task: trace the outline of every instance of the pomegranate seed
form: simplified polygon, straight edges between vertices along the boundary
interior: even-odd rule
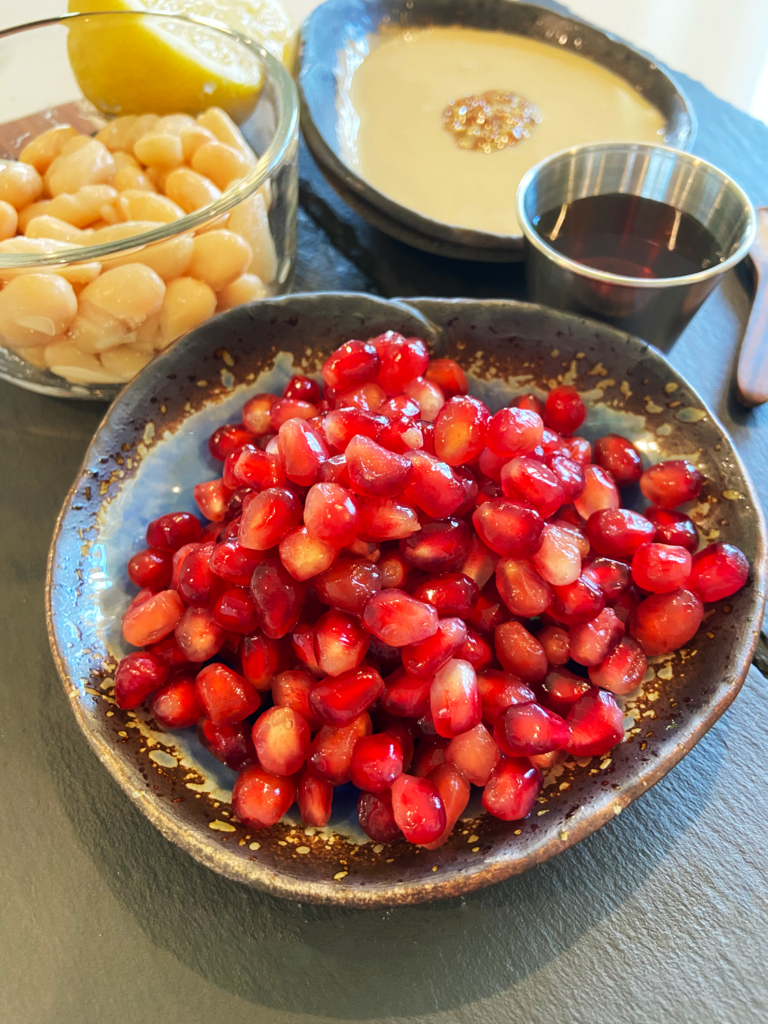
[[[588,621],[600,613],[605,605],[605,598],[601,589],[590,579],[583,574],[574,583],[564,586],[552,586],[552,600],[547,609],[548,613],[557,621],[569,626],[574,626]]]
[[[413,578],[420,574],[408,563],[398,550],[388,552],[379,559],[377,566],[381,575],[381,583],[382,589],[398,588],[404,590]]]
[[[470,663],[456,659],[451,659],[433,677],[430,693],[430,708],[436,731],[441,736],[451,738],[472,728],[481,721],[481,705],[475,670]]]
[[[572,434],[583,422],[586,416],[586,409],[582,400],[576,389],[570,386],[562,385],[551,390],[546,399],[543,412],[543,419],[547,426],[561,434]]]
[[[574,582],[581,573],[581,555],[578,543],[574,536],[575,531],[564,529],[550,523],[545,523],[541,536],[541,545],[531,559],[532,564],[543,580],[554,585],[566,585]]]
[[[315,404],[321,399],[321,387],[316,381],[301,375],[295,375],[290,378],[283,391],[283,397],[302,400]]]
[[[196,692],[197,698],[207,718],[215,725],[231,725],[243,720],[258,709],[260,705],[259,694],[250,682],[242,676],[220,663],[213,663],[201,669],[196,678]]]
[[[521,409],[526,409],[535,412],[541,416],[543,412],[543,404],[536,395],[530,393],[516,398],[511,402],[511,406]]]
[[[186,602],[194,604],[203,604],[207,601],[215,580],[215,575],[210,563],[211,558],[216,548],[216,544],[213,540],[199,545],[185,557],[179,571],[178,590]]]
[[[350,407],[329,412],[324,418],[324,431],[329,444],[341,452],[345,452],[351,440],[358,435],[367,437],[372,440],[377,441],[382,430],[386,425],[385,419],[361,409]]]
[[[404,394],[418,404],[421,419],[432,423],[436,418],[440,410],[445,403],[446,397],[440,385],[433,381],[423,377],[419,377],[409,383],[404,389]]]
[[[461,573],[475,582],[478,588],[482,589],[494,575],[499,559],[499,555],[488,547],[474,532],[471,538],[469,551],[460,569]]]
[[[131,710],[143,703],[151,694],[165,683],[169,674],[169,667],[166,661],[154,654],[142,651],[129,654],[120,661],[115,677],[114,697],[118,707]]]
[[[569,754],[576,757],[602,756],[624,739],[623,713],[611,693],[591,686],[572,706],[565,719],[570,729],[570,736],[566,749]]]
[[[576,436],[577,437],[562,438],[560,442],[561,451],[567,457],[583,467],[588,466],[592,460],[592,447],[589,441],[585,438]]]
[[[501,486],[505,496],[520,502],[524,502],[536,509],[540,516],[545,519],[554,514],[566,500],[566,491],[555,473],[545,465],[530,457],[519,456],[506,463],[501,472]]]
[[[547,708],[564,717],[568,714],[571,706],[590,689],[590,681],[564,668],[558,668],[547,675],[541,686],[541,701]]]
[[[331,483],[335,483],[348,488],[349,486],[349,479],[344,454],[330,457],[321,467],[319,476],[320,482]]]
[[[566,501],[573,501],[582,494],[586,484],[586,479],[583,469],[577,462],[563,455],[555,455],[547,458],[546,464],[554,474],[563,489]]]
[[[408,718],[419,718],[426,713],[429,707],[429,697],[431,681],[431,677],[426,679],[413,676],[401,667],[385,680],[385,689],[381,698],[381,706],[393,714]]]
[[[477,399],[464,395],[449,399],[440,411],[435,422],[435,452],[438,458],[452,466],[459,466],[476,458],[486,445],[486,438],[490,416],[487,406]]]
[[[547,671],[547,659],[543,648],[537,639],[519,622],[511,621],[497,626],[495,630],[495,651],[503,669],[527,683],[535,682],[543,678]]]
[[[486,443],[489,450],[495,455],[510,458],[526,455],[533,451],[542,441],[544,425],[541,417],[537,412],[519,408],[505,408],[496,413],[489,421]]]
[[[252,729],[252,740],[261,766],[269,772],[282,776],[292,775],[299,770],[306,760],[311,741],[309,725],[301,715],[290,707],[271,707],[260,715]]]
[[[477,508],[472,517],[474,526],[482,542],[492,551],[504,557],[523,558],[532,554],[538,549],[543,528],[543,520],[537,511],[518,502],[501,499],[487,501]]]
[[[613,602],[612,606],[617,616],[626,626],[630,617],[640,603],[642,596],[638,588],[631,584],[627,589],[618,599]]]
[[[655,532],[652,540],[658,543],[680,546],[693,553],[697,550],[699,542],[699,536],[695,525],[692,519],[684,513],[666,509],[651,507],[645,510],[644,514],[654,526]]]
[[[360,664],[369,648],[370,635],[361,628],[358,620],[343,612],[334,609],[321,616],[317,621],[314,628],[314,643],[318,666],[323,673],[332,676],[338,676],[350,672]]]
[[[487,669],[477,674],[478,690],[480,695],[482,720],[492,726],[499,715],[513,704],[525,703],[535,700],[535,695],[532,689],[516,677],[507,673],[492,669]]]
[[[277,559],[267,557],[255,568],[251,581],[251,591],[259,618],[261,628],[267,637],[278,639],[288,633],[298,622],[306,597],[306,585],[294,579]]]
[[[215,574],[228,582],[241,586],[245,586],[249,583],[254,568],[263,557],[260,552],[242,547],[235,538],[230,538],[216,545],[215,549],[210,558],[210,567]]]
[[[315,714],[309,700],[309,694],[317,682],[310,673],[303,670],[293,669],[278,673],[271,679],[271,689],[273,702],[276,707],[283,707],[290,708],[301,716],[312,731],[320,727],[321,721]]]
[[[139,603],[133,602],[122,617],[122,634],[126,642],[136,647],[143,647],[161,640],[174,630],[184,611],[184,606],[181,599],[174,590],[165,590],[155,594],[148,592]]]
[[[572,626],[570,630],[569,648],[571,659],[582,665],[591,666],[599,665],[617,645],[624,635],[625,629],[624,625],[610,608],[605,608],[597,616],[585,623]]]
[[[437,849],[445,843],[468,803],[470,796],[470,786],[463,772],[455,765],[446,761],[432,769],[427,777],[436,787],[445,807],[446,815],[446,825],[440,836],[431,842],[423,845],[428,849]]]
[[[618,508],[620,503],[618,491],[615,484],[609,474],[599,466],[589,465],[584,468],[585,483],[584,490],[574,501],[575,509],[583,519],[588,520],[593,513],[603,509]]]
[[[384,390],[378,383],[372,382],[338,393],[335,398],[335,409],[350,408],[355,408],[374,413],[379,409],[386,400],[387,396]]]
[[[510,615],[497,590],[495,582],[490,580],[480,593],[466,620],[480,633],[491,636],[498,625],[509,620]]]
[[[370,716],[364,712],[357,717],[339,727],[327,725],[322,726],[312,741],[308,760],[309,770],[313,775],[334,785],[341,785],[351,780],[351,762],[355,743],[361,737],[372,733],[372,725]]]
[[[625,636],[600,665],[589,667],[589,678],[594,685],[620,695],[629,693],[640,685],[647,669],[647,660],[640,644],[631,637]]]
[[[688,586],[706,602],[714,602],[733,595],[746,583],[749,572],[749,563],[742,551],[734,545],[719,543],[708,546],[693,556],[692,569]]]
[[[227,514],[231,493],[224,485],[223,480],[216,479],[194,485],[193,491],[194,499],[203,516],[213,522],[220,522],[224,520]]]
[[[625,563],[606,558],[598,558],[588,564],[584,569],[583,575],[599,587],[609,605],[614,604],[622,595],[626,593],[631,584],[629,567]]]
[[[351,340],[337,348],[322,367],[322,375],[325,382],[331,388],[346,390],[376,380],[380,365],[380,359],[373,345],[364,341]]]
[[[278,436],[278,456],[289,480],[302,486],[311,487],[317,479],[320,468],[329,457],[328,448],[319,433],[303,419],[290,418],[280,426]]]
[[[270,415],[271,429],[277,433],[284,424],[291,420],[299,420],[305,422],[316,418],[319,413],[317,406],[312,403],[296,399],[282,398],[276,401],[271,408]]]
[[[609,472],[617,485],[624,486],[638,482],[643,472],[642,460],[639,453],[633,444],[625,438],[616,434],[607,434],[596,441],[594,446],[595,462],[602,468]]]
[[[533,766],[538,768],[543,771],[548,770],[560,762],[564,760],[566,756],[565,751],[561,749],[538,755],[531,755],[528,759]]]
[[[439,621],[437,610],[425,602],[417,600],[407,593],[396,589],[387,589],[373,594],[365,606],[362,619],[364,627],[377,638],[393,647],[399,647],[420,643],[436,633]]]
[[[382,447],[374,441],[362,435],[357,435],[349,443],[345,453],[351,488],[357,494],[373,497],[390,497],[400,494],[409,483],[412,473],[411,463],[404,457]]]
[[[246,499],[238,534],[238,543],[243,547],[259,551],[265,551],[275,546],[285,534],[300,525],[302,516],[300,503],[293,492],[285,488],[275,487],[250,496]]]
[[[541,578],[527,561],[509,558],[499,561],[496,572],[496,585],[502,600],[512,614],[527,618],[539,615],[549,607],[553,599],[553,589]]]
[[[173,677],[158,690],[153,700],[151,709],[154,717],[163,727],[170,729],[186,728],[195,725],[203,712],[196,695],[194,676],[183,673]]]
[[[149,547],[175,551],[187,544],[200,542],[202,530],[199,520],[193,514],[185,512],[177,512],[164,515],[149,523],[146,533],[146,542]]]
[[[295,580],[303,581],[316,576],[330,568],[336,558],[338,549],[310,534],[305,525],[292,530],[283,536],[279,543],[279,555],[284,566]]]
[[[462,564],[469,549],[470,531],[465,521],[451,516],[451,518],[429,522],[423,525],[421,530],[400,541],[400,553],[409,564],[424,572],[448,572],[456,569]]]
[[[419,778],[402,773],[392,785],[392,804],[395,821],[408,841],[417,844],[429,843],[441,836],[446,826],[447,818],[443,801],[435,784],[427,778]]]
[[[632,561],[632,577],[635,583],[644,590],[656,593],[665,593],[685,587],[691,573],[692,561],[690,552],[681,546],[653,543],[646,543],[637,548]]]
[[[370,839],[377,843],[390,843],[402,837],[402,833],[394,818],[391,792],[388,790],[379,794],[361,792],[358,802],[358,818],[362,829]]]
[[[531,811],[543,784],[543,776],[540,770],[523,758],[504,758],[495,767],[483,791],[482,804],[488,812],[501,820],[514,821],[524,819]]]
[[[546,626],[536,634],[536,639],[543,649],[548,665],[553,666],[564,665],[570,657],[568,632],[557,626]]]
[[[279,776],[271,773],[259,765],[249,765],[240,772],[233,788],[232,799],[232,807],[235,814],[248,828],[257,829],[267,828],[277,823],[295,801],[295,786],[292,779]]]
[[[314,777],[305,767],[296,778],[296,799],[302,819],[307,826],[323,827],[328,824],[332,810],[333,786],[326,781]]]
[[[340,548],[352,543],[357,535],[359,516],[357,506],[352,496],[345,488],[333,483],[319,483],[311,487],[305,499],[304,512],[304,522],[311,535],[328,544]]]
[[[331,606],[355,615],[361,615],[370,597],[381,589],[381,572],[375,563],[361,559],[339,558],[332,567],[326,570],[314,579],[315,592],[320,600]]]
[[[208,447],[211,455],[216,459],[223,462],[231,453],[254,440],[255,436],[244,424],[225,424],[215,430],[208,442]]]
[[[482,450],[477,461],[477,465],[481,473],[497,484],[500,484],[502,467],[509,461],[509,457],[505,456],[496,455],[487,447]]]
[[[355,670],[346,672],[336,677],[328,677],[314,687],[309,694],[309,701],[316,717],[327,724],[335,726],[341,726],[358,717],[372,705],[381,695],[384,689],[384,683],[378,672],[370,667],[362,667]]]
[[[358,538],[362,540],[374,541],[400,540],[410,536],[421,528],[418,517],[414,508],[399,498],[385,497],[378,498],[356,497],[360,518]]]
[[[504,754],[510,757],[526,757],[538,755],[565,748],[569,741],[569,727],[561,716],[534,702],[513,705],[496,718],[494,725],[494,738]]]
[[[486,785],[493,769],[500,759],[501,754],[495,741],[483,724],[478,724],[473,728],[453,738],[446,749],[446,761],[461,769],[470,783],[480,786]]]
[[[445,763],[445,752],[449,743],[449,739],[436,735],[425,735],[419,742],[416,752],[415,759],[411,767],[411,773],[417,777],[426,777],[437,765]]]
[[[149,653],[156,655],[166,662],[171,670],[185,666],[187,664],[185,656],[178,646],[174,635],[170,634],[161,641],[153,645],[148,648]]]
[[[197,732],[198,738],[203,745],[214,757],[236,771],[256,762],[256,756],[251,737],[251,729],[247,722],[240,722],[233,725],[216,726],[209,719],[203,718],[198,722]]]
[[[280,669],[282,659],[280,647],[277,641],[266,636],[258,630],[256,630],[244,638],[241,653],[241,667],[242,673],[255,688],[260,691],[268,690],[273,677]]]
[[[406,338],[396,332],[391,331],[370,341],[378,353],[381,363],[376,381],[390,395],[396,395],[402,392],[409,383],[424,375],[429,363],[429,356],[424,342],[417,337]]]
[[[373,793],[380,793],[389,788],[403,770],[403,750],[398,738],[386,731],[362,737],[356,741],[353,751],[351,766],[351,782],[362,790]]]
[[[703,604],[701,598],[695,593],[685,589],[663,594],[653,594],[641,602],[634,612],[630,620],[629,631],[641,644],[646,655],[650,657],[663,655],[679,648],[693,638],[701,623],[703,616]]]
[[[445,573],[421,579],[409,589],[412,596],[435,607],[441,617],[467,617],[479,597],[479,590],[475,581],[461,572]]]
[[[271,432],[271,407],[278,400],[276,395],[263,393],[254,396],[246,402],[243,408],[243,423],[255,436],[262,436]]]
[[[431,637],[419,643],[403,647],[401,654],[404,668],[409,675],[422,679],[431,679],[440,668],[457,655],[467,639],[467,628],[460,618],[444,618],[439,621],[437,632]]]
[[[172,556],[169,551],[158,548],[148,548],[138,552],[129,560],[127,568],[129,578],[134,584],[143,589],[148,589],[154,592],[165,589],[171,583],[172,569]]]
[[[457,396],[466,395],[468,391],[468,381],[462,368],[452,359],[443,358],[431,360],[425,373],[426,379],[435,383],[439,386],[447,399]]]
[[[644,471],[640,479],[640,488],[644,496],[656,506],[666,509],[673,509],[686,502],[694,500],[700,493],[703,482],[702,476],[693,464],[684,460],[670,460],[655,465]]]
[[[278,458],[252,445],[247,445],[230,455],[225,465],[225,484],[229,460],[232,459],[231,472],[237,484],[260,490],[271,487],[284,485],[287,478],[282,465]]]
[[[465,496],[464,487],[456,472],[445,462],[423,451],[413,451],[408,456],[412,469],[406,498],[432,518],[442,518],[453,514],[463,503]]]
[[[631,558],[641,545],[647,544],[653,537],[654,527],[644,516],[630,510],[621,508],[606,508],[594,512],[587,521],[586,532],[593,549],[600,555],[615,559]]]
[[[226,631],[242,634],[250,633],[257,627],[258,619],[252,597],[247,589],[243,587],[230,587],[220,595],[213,607],[213,619]]]

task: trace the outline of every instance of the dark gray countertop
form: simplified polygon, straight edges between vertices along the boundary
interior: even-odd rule
[[[104,409],[96,405],[43,398],[0,382],[1,582],[0,601],[0,734],[2,754],[2,955],[1,1024],[290,1024],[317,1020],[502,1024],[756,1023],[768,1020],[766,858],[765,677],[753,666],[736,703],[684,761],[644,798],[583,843],[531,872],[465,898],[385,912],[327,909],[281,901],[217,877],[168,843],[121,794],[77,730],[48,651],[43,608],[45,562],[56,515]],[[519,267],[470,267],[422,256],[354,224],[304,158],[301,213],[298,288],[376,290],[386,294],[523,294]],[[727,424],[768,505],[768,407],[751,412],[739,408],[732,395],[732,367],[749,301],[745,284],[733,275],[697,316],[671,356]],[[768,130],[686,80],[701,123],[696,150],[735,175],[759,203],[768,204]]]

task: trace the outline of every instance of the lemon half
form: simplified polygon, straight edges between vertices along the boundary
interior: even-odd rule
[[[261,88],[261,72],[257,60],[232,39],[193,25],[138,17],[133,19],[88,18],[69,26],[68,51],[73,71],[83,94],[101,111],[114,115],[181,112],[198,113],[211,106],[223,107],[236,122],[242,122],[253,110]],[[296,34],[292,19],[278,0],[69,0],[69,12],[133,11],[210,17],[257,41],[290,70],[295,56]]]

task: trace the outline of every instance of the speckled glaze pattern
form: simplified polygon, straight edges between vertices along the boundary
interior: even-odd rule
[[[306,19],[302,31],[299,82],[302,130],[309,149],[329,184],[353,210],[380,230],[423,251],[454,258],[492,262],[511,262],[524,259],[523,234],[505,235],[450,226],[426,217],[386,197],[346,165],[341,157],[337,133],[336,75],[337,55],[352,40],[360,47],[368,36],[383,28],[458,25],[522,35],[582,55],[622,77],[659,109],[666,119],[665,144],[687,151],[694,141],[697,126],[693,108],[677,84],[652,60],[610,34],[543,7],[504,0],[368,0],[327,0]]]
[[[56,663],[77,720],[97,755],[128,795],[165,836],[206,865],[231,878],[296,900],[369,907],[414,903],[467,892],[540,864],[599,828],[666,774],[695,744],[734,699],[745,677],[757,639],[766,593],[766,527],[750,481],[724,429],[694,391],[656,351],[636,339],[589,320],[509,300],[383,300],[359,294],[327,293],[268,300],[236,309],[199,328],[145,369],[119,396],[99,428],[61,514],[50,553],[47,594],[49,636]],[[127,603],[125,554],[140,545],[147,521],[164,511],[191,505],[191,483],[219,474],[204,452],[207,435],[223,419],[237,420],[239,407],[249,395],[285,380],[292,369],[315,373],[334,346],[351,337],[368,337],[390,328],[425,336],[435,354],[454,357],[467,369],[473,391],[497,409],[521,390],[545,392],[556,381],[573,382],[590,406],[590,437],[611,428],[631,435],[651,461],[683,455],[698,463],[707,481],[692,513],[705,538],[738,542],[753,566],[747,586],[731,599],[708,607],[703,627],[686,649],[653,661],[642,690],[625,701],[626,741],[604,758],[568,762],[550,774],[533,814],[524,821],[508,824],[471,810],[442,849],[430,852],[403,842],[375,847],[351,827],[355,793],[339,793],[341,808],[327,829],[306,831],[297,818],[256,833],[233,819],[229,796],[235,775],[206,755],[190,730],[164,733],[146,713],[120,711],[111,696],[116,659],[126,652],[119,637],[119,617]]]

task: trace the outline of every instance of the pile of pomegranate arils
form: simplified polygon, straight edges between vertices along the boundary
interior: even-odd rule
[[[121,660],[114,685],[117,705],[131,710],[152,696],[151,714],[166,729],[196,726],[202,744],[238,773],[232,800],[235,816],[253,830],[273,825],[296,800],[305,825],[323,827],[330,819],[334,787],[350,782],[359,788],[358,820],[370,839],[383,844],[401,837],[432,849],[445,842],[477,785],[486,811],[508,822],[528,816],[543,784],[543,771],[568,754],[578,758],[605,754],[624,738],[623,713],[614,697],[637,689],[646,671],[646,657],[669,653],[690,641],[701,624],[705,603],[728,597],[745,584],[750,566],[739,548],[719,542],[700,550],[693,520],[674,509],[699,495],[703,478],[691,463],[675,459],[644,469],[632,443],[612,433],[591,444],[574,433],[585,420],[585,407],[574,387],[557,386],[543,404],[531,394],[494,414],[469,394],[463,369],[451,359],[430,360],[424,341],[389,332],[366,342],[353,339],[337,349],[321,369],[325,385],[294,375],[281,397],[260,393],[245,402],[241,423],[219,427],[208,441],[211,454],[223,463],[222,477],[195,486],[195,499],[208,525],[186,511],[167,514],[148,524],[145,549],[132,556],[127,573],[140,590],[123,616],[123,638],[139,650]],[[620,488],[637,483],[652,505],[643,514],[620,507]]]

